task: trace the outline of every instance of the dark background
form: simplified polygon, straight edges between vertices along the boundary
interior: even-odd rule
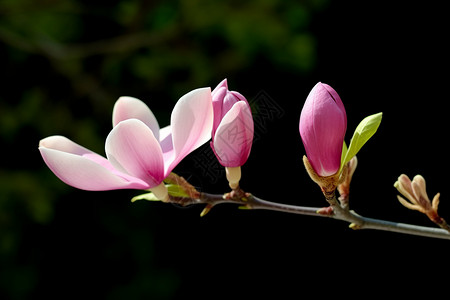
[[[168,125],[171,110],[179,97],[193,89],[206,86],[214,87],[224,78],[228,78],[229,88],[243,94],[252,104],[257,131],[250,158],[243,168],[242,188],[264,199],[285,203],[320,207],[325,205],[319,190],[308,178],[301,161],[304,151],[298,132],[299,115],[309,91],[319,81],[330,84],[340,95],[346,107],[348,122],[347,143],[358,123],[366,116],[382,111],[384,115],[379,130],[358,155],[359,165],[352,184],[351,207],[361,215],[395,221],[432,226],[425,216],[402,207],[396,199],[397,192],[392,186],[400,174],[425,176],[430,197],[441,191],[441,216],[449,218],[448,169],[448,23],[443,1],[334,1],[330,0],[280,1],[84,1],[21,0],[0,2],[0,137],[3,156],[0,169],[0,299],[15,299],[95,297],[101,299],[179,299],[274,295],[278,298],[299,298],[310,293],[325,296],[358,294],[379,297],[423,291],[435,296],[446,290],[445,277],[449,270],[448,241],[383,232],[350,230],[346,222],[266,211],[242,211],[231,205],[216,206],[206,217],[199,218],[202,207],[181,208],[166,204],[142,201],[131,204],[129,200],[140,191],[85,192],[64,185],[45,166],[37,149],[39,140],[50,135],[61,134],[103,155],[104,140],[111,128],[111,111],[117,98],[124,95],[138,97],[147,103],[163,126]],[[224,176],[206,145],[188,156],[175,170],[202,190],[217,193],[228,191]]]

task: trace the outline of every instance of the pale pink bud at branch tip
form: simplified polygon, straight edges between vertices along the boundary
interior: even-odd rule
[[[220,164],[226,167],[241,167],[247,160],[250,153],[253,140],[254,130],[254,124],[250,107],[245,97],[241,94],[237,92],[228,90],[227,80],[225,78],[212,92],[212,99],[214,114],[214,119],[212,131],[212,137],[211,146]]]
[[[241,177],[241,172],[240,168],[248,159],[252,146],[254,131],[254,123],[250,107],[245,97],[241,94],[237,92],[228,90],[228,84],[225,78],[212,92],[212,99],[214,114],[214,122],[213,122],[211,147],[217,158],[220,164],[226,168],[226,176],[230,186],[233,190],[238,188]]]
[[[339,96],[335,90],[328,85],[319,82],[314,87],[309,94],[306,100],[300,116],[299,129],[300,133],[305,149],[307,158],[317,175],[324,177],[336,174],[340,168],[342,151],[345,134],[347,126],[347,120],[345,108]]]

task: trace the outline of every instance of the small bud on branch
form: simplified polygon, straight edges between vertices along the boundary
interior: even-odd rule
[[[416,175],[411,182],[408,175],[402,174],[395,183],[394,186],[406,199],[398,195],[397,197],[400,203],[404,206],[409,209],[418,211],[426,215],[433,222],[442,228],[450,231],[450,227],[447,223],[438,213],[438,209],[440,194],[437,193],[431,202],[426,191],[426,186],[425,179],[420,175]]]

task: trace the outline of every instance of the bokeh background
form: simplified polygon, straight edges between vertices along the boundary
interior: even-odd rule
[[[385,232],[349,230],[345,222],[264,211],[242,211],[231,205],[218,206],[203,218],[198,217],[203,207],[180,208],[172,205],[142,201],[131,204],[130,200],[138,191],[85,192],[67,186],[58,180],[43,163],[37,148],[40,139],[55,134],[63,135],[103,155],[104,140],[111,128],[111,113],[115,100],[124,95],[140,98],[150,106],[162,126],[168,125],[172,108],[179,98],[193,88],[214,86],[227,77],[230,89],[239,91],[252,103],[257,133],[249,161],[243,168],[242,188],[265,199],[299,205],[324,206],[320,192],[307,176],[301,162],[304,151],[298,132],[298,120],[303,103],[311,88],[319,81],[331,84],[340,95],[346,107],[348,118],[347,143],[356,125],[366,116],[381,111],[385,114],[379,130],[358,155],[360,163],[352,185],[351,207],[364,216],[422,225],[432,225],[423,215],[403,208],[397,201],[393,183],[402,172],[412,177],[419,173],[426,177],[430,196],[441,191],[441,214],[450,220],[450,206],[448,190],[448,73],[449,61],[448,28],[445,1],[393,1],[275,0],[232,1],[189,0],[167,1],[122,0],[102,1],[0,0],[0,139],[2,154],[0,169],[0,299],[18,299],[94,297],[98,299],[181,299],[276,295],[277,299],[302,297],[307,293],[322,295],[347,295],[358,290],[364,296],[404,295],[412,290],[424,289],[434,296],[445,290],[444,280],[450,266],[448,258],[449,242]],[[222,193],[228,189],[223,174],[206,145],[188,156],[175,170],[203,191]]]

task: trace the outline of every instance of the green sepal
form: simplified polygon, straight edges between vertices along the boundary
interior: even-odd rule
[[[189,198],[189,196],[186,192],[180,185],[174,184],[165,184],[166,187],[170,196],[177,197],[184,197]],[[134,202],[139,200],[156,201],[161,201],[151,192],[143,194],[133,197],[130,202]]]
[[[166,185],[169,184],[176,184],[179,179],[179,177],[176,173],[172,172],[171,171],[170,176],[167,177],[163,180]]]
[[[341,165],[340,170],[342,170],[343,166],[353,158],[359,151],[366,142],[374,135],[378,128],[381,122],[382,118],[382,112],[376,114],[368,116],[362,120],[355,130],[347,150],[346,144],[344,142],[343,149],[341,160]]]
[[[151,192],[143,194],[133,197],[131,200],[131,202],[134,202],[139,200],[156,201],[161,201]]]
[[[190,197],[187,193],[180,185],[174,184],[166,184],[166,186],[168,190],[169,195],[175,197],[184,197],[188,198]]]

